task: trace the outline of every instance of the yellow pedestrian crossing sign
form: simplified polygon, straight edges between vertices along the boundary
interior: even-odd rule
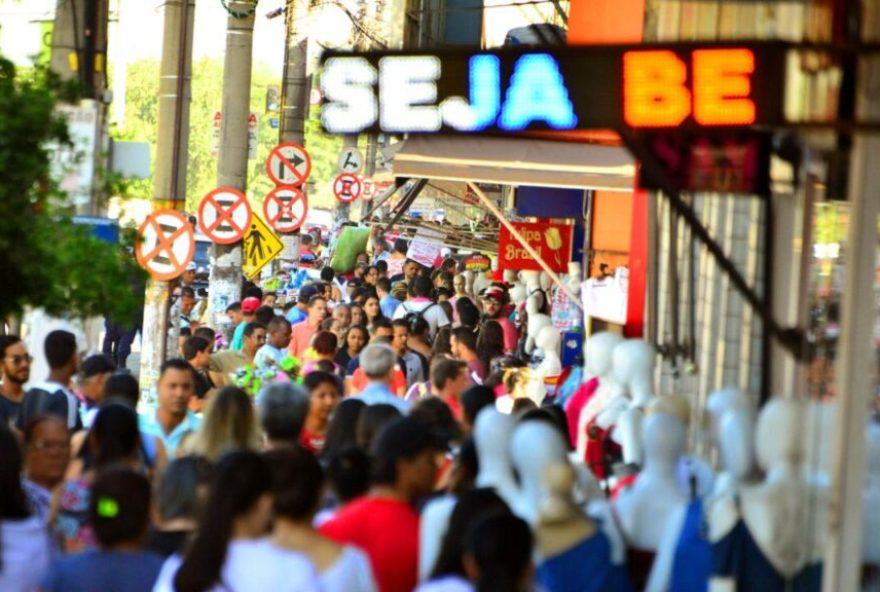
[[[264,266],[281,253],[283,249],[283,244],[281,240],[259,216],[254,211],[250,226],[245,235],[243,243],[243,273],[249,280],[257,276]]]

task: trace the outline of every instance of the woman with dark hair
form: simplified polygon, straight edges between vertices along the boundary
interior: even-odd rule
[[[364,450],[370,452],[374,440],[377,434],[379,434],[384,426],[394,419],[401,417],[401,414],[396,407],[388,404],[374,404],[366,407],[361,413],[356,426],[356,444]]]
[[[496,371],[492,366],[500,359],[504,357],[504,336],[503,329],[500,324],[492,320],[487,320],[480,327],[477,339],[476,352],[480,360],[483,362],[484,366],[490,374]]]
[[[35,590],[49,568],[51,543],[43,521],[32,512],[21,482],[23,466],[22,452],[15,436],[5,423],[0,422],[0,493],[0,556],[0,590],[15,592],[30,592]]]
[[[268,452],[263,456],[272,468],[275,523],[270,539],[273,544],[282,549],[302,554],[309,558],[318,570],[322,591],[327,592],[373,592],[377,590],[368,557],[354,546],[338,544],[319,534],[313,526],[313,521],[321,503],[324,475],[320,465],[313,455],[301,449],[287,449]]]
[[[357,445],[356,436],[356,428],[359,418],[366,406],[364,402],[358,399],[349,398],[341,401],[336,407],[329,421],[321,456],[325,461],[331,459],[336,454],[350,447]]]
[[[435,337],[432,348],[432,356],[441,355],[447,355],[451,354],[451,326],[446,326],[439,329]]]
[[[303,366],[302,372],[305,376],[316,370],[319,363],[323,363],[322,368],[328,364],[332,369],[331,371],[337,373],[344,372],[344,369],[338,366],[334,360],[338,352],[338,338],[335,333],[328,331],[320,331],[313,337],[311,348],[315,357],[307,361]]]
[[[136,411],[140,395],[139,381],[126,370],[118,370],[114,374],[110,375],[104,383],[103,402],[120,402],[124,403]],[[141,442],[145,463],[159,474],[164,468],[167,461],[167,456],[164,445],[158,437],[141,430]],[[197,331],[210,328],[207,327],[200,327]]]
[[[357,357],[369,341],[369,335],[365,327],[358,324],[350,327],[346,333],[343,345],[336,354],[334,360],[341,368],[345,369],[353,358]]]
[[[212,472],[212,466],[207,460],[193,455],[173,460],[166,468],[156,489],[156,505],[159,523],[155,529],[151,530],[148,545],[149,549],[165,557],[183,551],[185,543],[195,531],[198,516],[208,489]]]
[[[418,353],[427,359],[431,358],[433,354],[430,339],[430,324],[421,316],[413,316],[409,323],[409,337],[407,343],[408,348]]]
[[[386,318],[382,312],[379,299],[375,292],[370,292],[365,298],[363,304],[368,330],[379,319],[384,319]]]
[[[316,590],[319,586],[314,568],[307,558],[297,553],[276,549],[264,536],[271,519],[273,499],[271,494],[272,474],[266,460],[257,453],[249,451],[233,451],[223,456],[217,464],[211,486],[195,536],[182,559],[177,554],[166,561],[153,592],[244,592]]]
[[[331,415],[342,397],[342,382],[336,374],[319,371],[313,371],[305,376],[303,385],[309,393],[310,401],[309,412],[302,430],[300,440],[302,446],[311,453],[319,454],[323,448]]]
[[[465,570],[474,586],[475,592],[526,592],[532,590],[534,567],[532,559],[533,536],[529,525],[523,520],[510,513],[492,513],[480,519],[468,529],[464,539],[464,550],[463,561]]]
[[[359,304],[353,302],[350,307],[351,313],[351,326],[357,326],[355,325],[366,327],[366,318],[363,307]]]
[[[116,464],[124,465],[144,473],[148,472],[143,459],[141,440],[136,412],[124,404],[111,402],[102,406],[95,418],[87,438],[87,447],[68,472],[68,480],[55,492],[50,513],[49,524],[64,552],[77,552],[94,546],[95,540],[88,518],[91,485],[98,470]]]

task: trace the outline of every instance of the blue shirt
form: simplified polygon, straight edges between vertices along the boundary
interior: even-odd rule
[[[139,420],[141,432],[158,437],[162,442],[166,450],[167,458],[171,459],[174,458],[177,449],[188,434],[197,430],[200,424],[200,420],[193,412],[188,410],[186,416],[183,421],[174,428],[170,434],[166,434],[163,428],[156,418],[156,411],[140,415]]]
[[[230,349],[234,351],[242,351],[244,346],[244,330],[247,324],[247,323],[243,321],[236,328],[234,332],[232,341],[230,345]]]
[[[380,309],[383,315],[389,319],[393,317],[397,309],[401,302],[389,294],[380,300]]]
[[[60,558],[51,568],[41,588],[47,592],[92,592],[100,590],[102,592],[150,592],[158,576],[163,564],[163,559],[159,555],[149,552],[131,552],[90,550]]]
[[[405,416],[408,412],[410,407],[409,403],[394,395],[390,390],[387,385],[379,383],[370,383],[362,392],[353,398],[361,400],[367,405],[388,404],[393,406]]]
[[[279,366],[282,360],[287,354],[287,349],[280,349],[275,347],[270,344],[266,343],[257,352],[254,359],[254,366],[258,368],[262,368],[270,365]]]
[[[297,324],[306,320],[308,316],[307,312],[302,310],[297,306],[292,307],[287,315],[287,320],[293,325]]]

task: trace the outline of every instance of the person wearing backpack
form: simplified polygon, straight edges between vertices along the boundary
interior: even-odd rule
[[[34,385],[25,393],[19,413],[17,428],[21,431],[31,418],[48,413],[62,417],[71,431],[77,431],[83,428],[79,410],[79,401],[70,388],[70,383],[78,368],[78,360],[76,338],[73,333],[62,330],[55,330],[48,334],[44,343],[44,350],[50,370],[48,379]]]
[[[405,319],[411,327],[413,319],[421,317],[429,324],[429,334],[432,341],[438,329],[450,324],[450,320],[441,307],[431,300],[433,285],[429,277],[418,275],[412,279],[409,288],[410,298],[398,306],[393,319]]]

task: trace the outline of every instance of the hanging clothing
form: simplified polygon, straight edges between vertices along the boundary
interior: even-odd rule
[[[766,557],[756,542],[743,519],[739,518],[734,527],[722,538],[713,544],[711,549],[712,559],[712,577],[720,579],[728,578],[734,580],[736,590],[759,590],[763,592],[820,592],[822,588],[822,563],[806,564],[794,577],[788,578],[779,573]]]
[[[551,321],[554,327],[561,333],[569,332],[574,330],[583,326],[582,314],[575,301],[571,299],[566,291],[557,286],[553,293],[551,312]]]
[[[578,438],[578,427],[582,411],[595,394],[599,385],[599,379],[595,377],[580,385],[566,401],[559,403],[562,404],[566,414],[571,446],[577,450]]]
[[[595,534],[567,550],[561,554],[548,559],[537,566],[537,579],[546,592],[630,592],[634,589],[623,565],[614,565],[611,560],[611,544],[603,530],[598,530]]]
[[[612,439],[614,425],[606,430],[598,426],[594,417],[587,425],[587,443],[585,455],[585,462],[595,476],[599,479],[604,479],[611,476],[611,468],[614,464],[622,459],[622,447]]]
[[[712,548],[708,538],[708,526],[704,516],[702,498],[698,498],[688,504],[683,526],[676,545],[671,574],[669,592],[708,592],[708,584],[712,569]]]

